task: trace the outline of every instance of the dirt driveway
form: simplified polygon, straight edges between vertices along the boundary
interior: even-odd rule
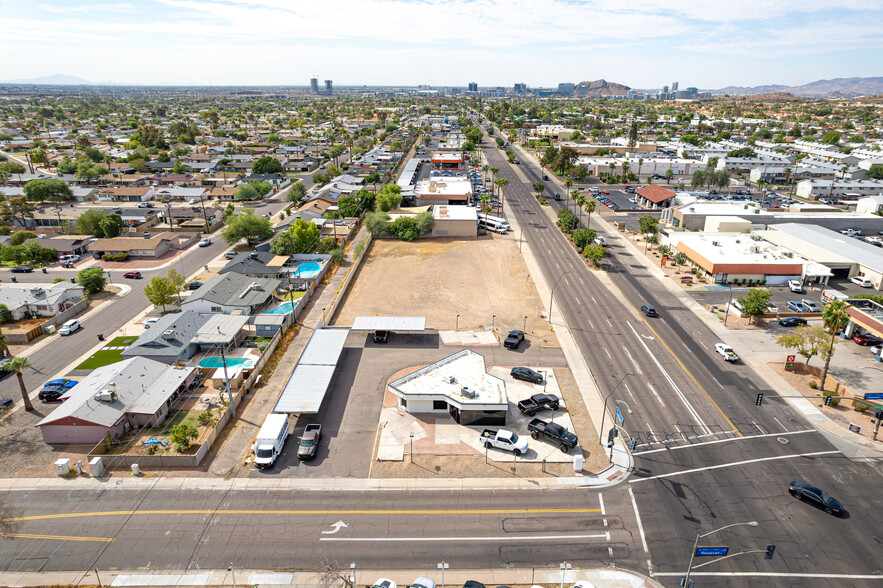
[[[518,242],[513,234],[487,236],[469,240],[447,239],[422,240],[411,243],[385,239],[375,240],[361,269],[332,322],[336,325],[351,325],[355,316],[425,316],[427,327],[442,330],[468,330],[489,329],[493,324],[498,333],[522,328],[527,317],[527,332],[539,335],[544,344],[557,346],[557,341],[541,317],[541,301],[518,248]]]

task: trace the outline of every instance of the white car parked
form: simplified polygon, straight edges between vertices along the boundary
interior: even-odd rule
[[[593,241],[594,244],[604,246],[606,247],[608,244],[604,236],[597,236]]]
[[[869,288],[873,286],[873,284],[870,279],[862,276],[851,277],[850,280],[851,282],[860,286],[864,288]]]
[[[735,352],[732,347],[723,343],[717,343],[715,346],[715,350],[722,355],[725,360],[729,362],[735,362],[739,360],[739,356]]]
[[[60,327],[59,331],[59,335],[63,336],[67,336],[80,329],[81,326],[78,320],[73,319],[66,322]]]

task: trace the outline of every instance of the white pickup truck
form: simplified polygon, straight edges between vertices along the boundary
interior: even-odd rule
[[[502,429],[496,431],[489,429],[485,429],[482,433],[480,441],[487,447],[494,447],[512,452],[516,455],[520,455],[526,452],[528,447],[527,441],[518,437],[514,432]]]

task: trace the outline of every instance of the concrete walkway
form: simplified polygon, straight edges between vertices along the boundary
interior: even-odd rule
[[[344,577],[352,587],[353,573],[348,567],[339,570],[295,572],[282,572],[271,570],[241,569],[208,569],[188,571],[168,571],[124,570],[77,572],[0,572],[0,585],[11,587],[64,586],[160,587],[195,586],[234,586],[315,587],[343,584]],[[468,580],[480,581],[488,586],[501,585],[552,585],[563,584],[571,587],[578,580],[600,588],[662,588],[661,584],[638,573],[616,568],[572,569],[563,573],[556,567],[542,568],[476,569],[470,570],[446,569],[444,573],[444,586],[461,586]],[[401,586],[407,586],[417,577],[426,576],[435,580],[439,587],[443,586],[440,570],[435,567],[431,569],[396,570],[365,570],[357,567],[355,571],[356,586],[371,586],[375,580],[382,577],[391,579]]]

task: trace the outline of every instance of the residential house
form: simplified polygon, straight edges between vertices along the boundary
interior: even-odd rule
[[[209,279],[204,285],[194,292],[181,303],[182,310],[194,310],[203,314],[212,314],[217,313],[250,315],[265,307],[273,298],[273,292],[280,286],[281,280],[272,278],[258,278],[229,272]]]
[[[143,357],[134,357],[109,365],[98,368],[84,378],[63,397],[64,402],[36,425],[40,430],[47,444],[97,444],[108,436],[115,441],[132,428],[157,426],[165,420],[175,399],[194,382],[197,372],[193,367],[174,367]]]
[[[286,255],[277,255],[269,251],[265,252],[252,251],[240,253],[226,264],[219,272],[221,274],[232,272],[239,274],[253,277],[272,278],[278,277],[282,272],[283,267],[288,263],[290,257]]]
[[[15,320],[20,320],[28,315],[47,316],[54,316],[66,310],[84,298],[84,290],[82,286],[68,282],[60,282],[55,284],[37,285],[7,285],[0,287],[0,304],[4,304],[12,314]]]
[[[45,248],[55,249],[59,255],[85,255],[92,241],[93,237],[84,235],[50,235],[40,241],[41,245]]]
[[[162,232],[155,235],[144,233],[138,236],[124,236],[108,239],[98,239],[90,246],[89,250],[93,257],[99,258],[104,254],[111,255],[125,253],[134,258],[157,258],[170,251],[182,249],[198,241],[198,234],[177,234],[170,232]]]
[[[156,188],[155,195],[157,199],[177,201],[189,201],[196,198],[201,201],[208,198],[209,189],[205,187],[189,187],[173,186],[171,187],[165,186]]]
[[[146,202],[152,199],[154,195],[154,188],[149,186],[141,187],[109,187],[100,189],[97,193],[97,198],[101,201],[124,202]]]
[[[166,314],[153,324],[131,345],[121,352],[124,358],[137,357],[142,357],[170,365],[180,360],[188,360],[197,352],[198,346],[192,341],[201,326],[206,323],[208,317],[191,310],[177,313]]]

